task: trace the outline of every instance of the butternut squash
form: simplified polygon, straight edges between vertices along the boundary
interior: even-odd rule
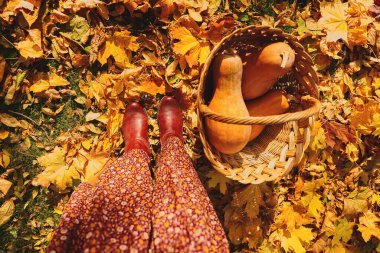
[[[242,81],[242,93],[245,100],[253,99],[266,93],[273,86],[277,79],[287,73],[293,65],[295,60],[295,52],[289,45],[283,42],[276,42],[278,43],[273,43],[265,47],[257,53],[253,53],[242,57],[243,63],[244,63]]]
[[[216,56],[212,65],[213,83],[215,89],[209,108],[215,112],[230,116],[249,116],[249,113],[243,99],[241,90],[242,62],[240,56],[234,53],[229,52],[228,54],[223,54]],[[225,154],[233,154],[239,152],[248,142],[251,131],[251,126],[230,124],[223,123],[209,119],[206,119],[206,128],[207,136],[211,144],[219,151]]]
[[[246,101],[246,105],[249,112],[250,116],[263,116],[276,115],[284,113],[289,110],[289,104],[286,97],[286,93],[280,90],[273,90],[260,97],[254,100]],[[249,142],[250,141],[256,138],[264,129],[266,125],[252,125],[251,133],[249,138]]]

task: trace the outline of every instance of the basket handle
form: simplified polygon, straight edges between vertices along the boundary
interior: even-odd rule
[[[297,121],[301,119],[308,118],[318,113],[322,106],[319,100],[310,96],[305,96],[301,98],[301,104],[304,108],[306,107],[307,109],[298,112],[267,116],[253,117],[236,117],[226,116],[213,112],[208,106],[204,104],[200,104],[199,107],[200,112],[206,117],[222,123],[244,125],[252,125],[257,124],[262,125],[281,124],[292,121]]]

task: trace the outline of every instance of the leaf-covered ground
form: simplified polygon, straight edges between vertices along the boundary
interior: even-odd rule
[[[144,105],[150,118],[151,155],[153,168],[160,148],[156,117],[159,100],[165,94],[172,94],[179,100],[185,113],[186,147],[193,160],[223,224],[234,252],[380,252],[380,140],[380,85],[379,62],[380,37],[379,9],[371,1],[351,0],[347,2],[234,0],[182,0],[172,1],[114,0],[110,1],[92,0],[0,0],[0,252],[40,252],[46,247],[71,192],[82,180],[90,181],[111,156],[119,156],[122,152],[123,141],[120,130],[123,110],[129,101],[138,100]],[[210,51],[223,37],[235,28],[250,24],[274,26],[297,36],[313,59],[320,79],[319,87],[323,108],[313,132],[315,136],[303,161],[287,177],[266,185],[242,185],[227,179],[216,172],[202,154],[202,147],[198,137],[196,117],[194,109],[200,70]]]

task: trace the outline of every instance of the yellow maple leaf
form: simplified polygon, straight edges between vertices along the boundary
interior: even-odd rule
[[[318,27],[321,29],[325,29],[327,33],[326,39],[329,41],[335,42],[340,39],[348,43],[348,28],[347,19],[348,15],[347,15],[346,11],[348,7],[348,3],[343,3],[339,0],[335,0],[335,2],[324,2],[320,3],[320,7],[321,17],[318,22]]]
[[[374,119],[374,115],[377,113],[380,113],[380,105],[379,103],[375,101],[370,101],[372,102],[367,103],[362,110],[353,110],[353,111],[349,118],[350,122],[350,126],[354,129],[360,132],[360,133],[368,135],[375,131],[377,129],[375,123],[373,123]]]
[[[372,195],[372,199],[371,202],[373,206],[375,203],[379,206],[380,206],[380,195],[378,194],[374,194]]]
[[[191,67],[195,65],[202,64],[205,62],[210,52],[210,46],[209,42],[205,41],[198,41],[187,28],[183,27],[178,27],[171,29],[170,33],[172,38],[172,39],[179,40],[178,42],[174,42],[174,46],[173,51],[181,56],[184,56],[188,65]]]
[[[38,163],[43,167],[44,167],[44,171],[42,172],[33,179],[32,184],[36,186],[41,186],[48,187],[52,184],[57,187],[59,191],[63,191],[68,187],[72,185],[72,179],[79,179],[80,175],[76,169],[76,168],[66,163],[65,156],[67,152],[64,148],[60,147],[56,147],[52,152],[37,158]]]
[[[332,240],[332,245],[336,245],[340,243],[340,241],[344,242],[345,243],[349,241],[353,232],[353,226],[356,224],[352,222],[350,222],[345,218],[341,218],[341,219],[337,221],[337,226],[336,224],[334,236]]]
[[[317,192],[321,186],[321,185],[319,180],[309,181],[311,182],[306,182],[303,186],[303,191],[307,194],[301,198],[300,203],[304,206],[308,208],[308,212],[312,217],[319,218],[320,216],[321,211],[323,210],[324,206],[321,200],[319,200],[323,197],[317,193]],[[321,180],[321,182],[325,182],[325,180]]]
[[[314,236],[312,233],[311,228],[307,228],[303,226],[300,226],[299,228],[289,231],[285,229],[279,229],[274,232],[270,235],[270,241],[276,240],[280,241],[281,245],[281,246],[285,251],[286,252],[305,253],[306,251],[305,247],[313,240]]]
[[[110,56],[114,57],[116,66],[121,67],[119,68],[134,67],[130,62],[131,56],[132,58],[131,51],[138,51],[139,45],[137,42],[137,37],[130,35],[130,32],[126,30],[120,31],[116,32],[111,36],[108,36],[104,45],[100,49],[98,55],[98,61],[103,65],[105,64]]]
[[[312,220],[312,219],[303,213],[298,212],[294,210],[294,206],[287,202],[282,206],[282,207],[275,223],[277,227],[281,227],[286,226],[287,230],[291,231],[296,229],[300,226],[302,225],[309,224]]]
[[[28,35],[25,40],[18,43],[15,46],[19,51],[21,55],[25,58],[39,58],[43,56],[42,44],[41,37],[41,31],[38,29],[31,29],[29,30],[28,31]]]
[[[222,194],[226,194],[227,192],[227,185],[231,183],[232,180],[228,178],[224,175],[220,173],[217,171],[210,171],[207,175],[208,179],[209,177],[210,179],[208,182],[208,186],[211,188],[216,188],[219,184],[219,190]]]
[[[363,215],[365,216],[360,217],[359,220],[360,224],[358,226],[358,230],[360,231],[365,242],[368,242],[371,238],[373,236],[379,239],[380,239],[380,228],[378,224],[376,224],[380,222],[380,218],[370,211],[368,211]]]

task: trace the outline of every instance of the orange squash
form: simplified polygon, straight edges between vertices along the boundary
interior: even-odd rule
[[[243,99],[241,89],[242,67],[242,60],[237,54],[230,52],[216,56],[212,65],[213,82],[215,90],[213,97],[208,107],[215,112],[230,116],[249,116],[249,113]],[[251,131],[251,126],[230,124],[223,123],[206,118],[206,128],[207,136],[211,144],[219,151],[225,154],[231,154],[239,152],[248,142]]]
[[[250,116],[263,116],[276,115],[284,113],[289,110],[289,104],[286,97],[286,93],[280,90],[273,90],[260,97],[254,100],[246,101],[246,105],[248,109]],[[250,141],[256,138],[264,129],[266,125],[252,125],[249,140]]]
[[[257,53],[248,54],[243,57],[242,58],[244,64],[242,80],[242,93],[245,100],[254,99],[266,93],[273,86],[277,79],[287,73],[293,66],[295,59],[295,52],[289,45],[283,42],[276,42],[278,43],[273,43],[265,47]],[[283,61],[284,57],[287,57],[287,61]]]

